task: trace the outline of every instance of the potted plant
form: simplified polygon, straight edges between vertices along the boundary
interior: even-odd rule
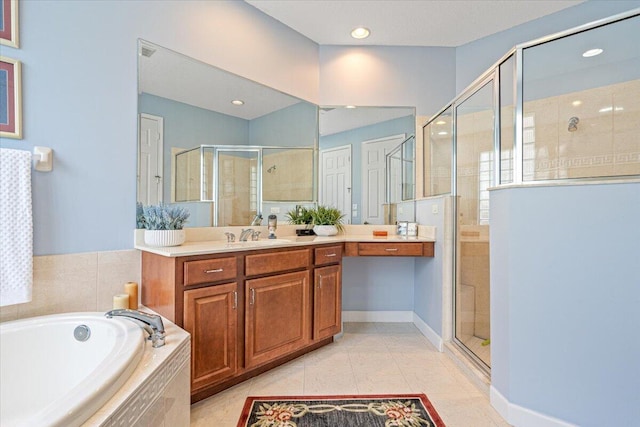
[[[313,229],[316,235],[323,236],[333,236],[344,230],[343,221],[344,216],[339,209],[333,207],[318,205],[315,209],[311,209],[312,224],[314,225]]]
[[[141,204],[137,204],[137,227],[145,229],[144,238],[145,244],[152,246],[176,246],[184,243],[186,237],[183,228],[190,214],[186,208],[161,203],[157,205],[142,206]]]
[[[312,210],[302,206],[296,206],[296,208],[289,211],[285,214],[287,220],[289,224],[300,225],[304,225],[305,227],[301,229],[296,229],[296,234],[300,236],[309,235],[313,235],[312,214]]]

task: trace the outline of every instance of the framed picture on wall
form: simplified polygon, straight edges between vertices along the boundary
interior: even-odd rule
[[[6,57],[0,56],[0,136],[3,137],[22,139],[21,80],[21,62]]]
[[[16,48],[19,48],[18,37],[18,0],[0,0],[0,44]]]

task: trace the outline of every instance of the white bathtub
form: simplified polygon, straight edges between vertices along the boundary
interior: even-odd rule
[[[70,313],[37,317],[0,324],[0,425],[4,427],[34,426],[79,426],[107,402],[134,371],[144,352],[143,329],[132,321],[120,318],[106,319],[103,313]],[[81,325],[87,325],[92,333],[84,343],[74,338],[74,330]]]

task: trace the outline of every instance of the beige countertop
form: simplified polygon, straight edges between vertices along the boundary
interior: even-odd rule
[[[276,233],[278,239],[260,239],[256,241],[238,242],[237,239],[243,228],[251,228],[262,231],[261,236],[268,235],[265,227],[220,227],[186,228],[186,242],[179,246],[167,247],[154,247],[144,244],[144,230],[135,230],[135,248],[144,251],[168,257],[175,257],[274,248],[291,247],[331,243],[354,242],[382,242],[386,243],[401,242],[435,242],[435,227],[425,226],[418,226],[418,236],[402,236],[396,235],[396,226],[347,225],[344,232],[335,236],[326,237],[322,236],[296,236],[295,232],[296,226],[279,226]],[[224,232],[233,232],[236,236],[236,242],[228,244]],[[385,237],[373,236],[373,230],[383,230],[389,234]]]

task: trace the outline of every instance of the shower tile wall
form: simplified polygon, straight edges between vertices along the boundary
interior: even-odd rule
[[[312,200],[313,196],[313,190],[312,186],[313,178],[313,152],[305,150],[288,150],[277,153],[263,156],[263,200],[274,201],[289,201]],[[277,166],[271,172],[267,172],[271,166]]]
[[[237,225],[241,226],[250,224],[251,220],[255,215],[255,209],[252,210],[250,204],[250,196],[252,179],[251,174],[252,169],[257,171],[257,159],[245,158],[232,155],[220,154],[218,162],[220,168],[218,188],[219,193],[218,204],[218,224],[233,225]]]
[[[60,255],[39,256],[33,257],[33,298],[29,303],[0,307],[0,321],[6,321],[41,315],[81,311],[107,311],[112,308],[113,295],[124,292],[124,283],[131,281],[140,282],[140,252],[136,250],[124,250]]]
[[[640,83],[640,79],[626,82],[552,97],[529,101],[524,104],[524,142],[525,146],[524,161],[524,180],[539,180],[640,174]],[[577,130],[572,132],[568,130],[569,121],[573,116],[578,118]]]

